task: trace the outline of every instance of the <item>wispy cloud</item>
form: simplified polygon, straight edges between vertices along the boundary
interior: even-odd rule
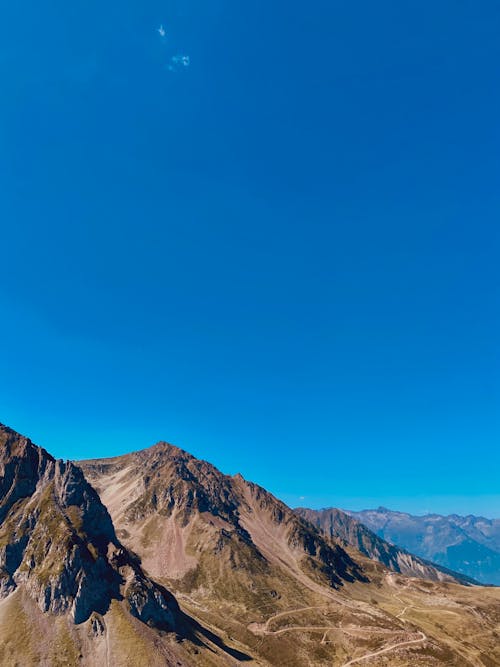
[[[169,71],[175,72],[183,68],[186,68],[190,66],[190,57],[187,55],[176,55],[171,57],[168,67]]]
[[[169,72],[176,72],[188,68],[191,63],[189,54],[175,53],[174,48],[170,42],[170,38],[167,42],[167,31],[164,24],[160,24],[154,31],[158,33],[163,44],[162,49],[165,53],[165,55],[168,59],[166,65]],[[174,55],[170,54],[174,53]]]
[[[186,55],[176,55],[171,58],[171,60],[172,64],[182,66],[187,68],[190,64],[190,57]]]

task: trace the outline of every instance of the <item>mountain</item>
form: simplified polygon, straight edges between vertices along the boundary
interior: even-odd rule
[[[193,647],[201,642],[195,635],[203,635],[202,629],[182,613],[174,596],[144,573],[137,556],[123,546],[116,536],[111,517],[95,491],[75,464],[55,459],[44,450],[5,426],[0,425],[0,662],[1,666],[18,665],[126,665],[194,664],[186,659],[187,651],[178,649],[174,637],[185,637]],[[139,650],[144,662],[135,661]]]
[[[379,509],[348,513],[354,517],[383,539],[404,548],[421,557],[486,584],[500,585],[500,519],[487,519],[483,517],[450,515],[446,516],[435,514],[416,516],[379,507]]]
[[[207,576],[206,570],[216,564],[211,595],[218,593],[223,597],[227,597],[227,576],[218,582],[218,575],[221,561],[235,569],[272,578],[272,565],[278,563],[294,576],[311,576],[322,584],[337,588],[347,581],[366,580],[361,567],[336,543],[326,541],[319,531],[262,488],[245,480],[241,475],[230,477],[223,474],[210,464],[195,458],[177,447],[162,442],[149,449],[112,459],[78,462],[86,477],[98,491],[113,517],[118,535],[140,553],[145,567],[155,576],[182,577],[188,573],[190,578]],[[206,562],[206,553],[219,555],[215,562]],[[229,592],[237,596],[241,592],[236,588]],[[247,581],[244,595],[249,596]]]
[[[472,579],[451,571],[415,556],[407,551],[384,540],[359,521],[343,511],[335,508],[316,510],[304,508],[298,508],[294,511],[300,516],[313,524],[319,529],[332,538],[341,540],[343,544],[353,547],[369,558],[379,561],[391,570],[412,577],[418,577],[433,581],[447,581],[461,583],[465,585],[477,583]]]
[[[257,666],[304,667],[308,665],[345,667],[368,659],[397,667],[410,664],[428,667],[474,665],[489,667],[500,663],[497,629],[500,619],[500,590],[406,577],[363,555],[360,551],[327,536],[265,490],[238,475],[231,477],[166,442],[120,457],[75,463],[56,460],[46,451],[7,427],[0,426],[0,665],[7,667],[161,667],[224,667],[247,662]]]
[[[365,657],[378,655],[390,665],[450,665],[479,664],[490,667],[500,660],[495,628],[500,619],[500,590],[458,585],[452,581],[431,581],[403,576],[366,557],[363,553],[322,532],[262,488],[238,475],[229,477],[207,463],[170,444],[162,442],[150,448],[114,458],[78,462],[111,514],[119,539],[139,556],[147,573],[174,593],[187,613],[232,642],[259,664],[299,667],[310,664],[344,666]]]

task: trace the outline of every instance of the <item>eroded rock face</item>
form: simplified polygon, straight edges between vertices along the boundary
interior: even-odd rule
[[[150,581],[146,581],[135,573],[134,576],[126,588],[125,595],[130,607],[130,613],[143,622],[153,626],[161,628],[163,627],[170,628],[174,627],[175,621],[172,609],[174,608],[172,595],[170,598]]]
[[[112,599],[128,599],[132,615],[149,624],[172,628],[177,605],[174,598],[145,576],[138,561],[121,545],[116,536],[110,515],[78,466],[72,463],[56,460],[40,447],[6,427],[0,425],[0,598],[8,595],[21,585],[37,603],[41,610],[59,614],[70,613],[76,624],[87,620],[93,612],[105,613]]]
[[[89,635],[92,637],[97,638],[105,634],[105,625],[100,615],[96,613],[93,613],[90,618],[90,624]]]

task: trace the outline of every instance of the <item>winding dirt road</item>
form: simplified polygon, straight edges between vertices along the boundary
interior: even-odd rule
[[[348,667],[355,664],[367,659],[381,655],[402,647],[423,642],[427,640],[427,636],[421,631],[418,633],[422,636],[418,639],[405,641],[387,647],[374,652],[369,653],[357,658],[355,658],[343,664],[341,667]]]
[[[320,643],[323,644],[327,643],[327,636],[330,631],[339,631],[348,634],[356,634],[341,626],[300,626],[296,625],[283,628],[274,631],[269,629],[269,625],[274,620],[289,615],[312,610],[324,608],[330,605],[323,605],[304,607],[297,609],[289,610],[277,613],[267,619],[266,623],[251,623],[247,628],[256,634],[267,635],[280,635],[288,632],[301,631],[325,631]],[[395,643],[378,650],[350,660],[340,667],[349,667],[353,665],[377,656],[385,654],[400,648],[424,642],[428,639],[424,632],[419,631],[420,638]],[[408,609],[414,606],[407,604],[395,594],[393,597],[399,601],[403,606],[402,611],[398,613],[396,617],[406,623],[406,619],[402,618]],[[358,628],[357,632],[363,632],[363,628]]]

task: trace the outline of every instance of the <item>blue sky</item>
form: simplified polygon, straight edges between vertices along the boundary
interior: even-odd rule
[[[1,242],[0,419],[64,458],[115,455],[168,439],[230,473],[240,472],[294,505],[336,505],[355,509],[382,504],[399,510],[500,514],[499,233],[500,4],[492,1],[445,0],[439,3],[318,0],[309,3],[218,0],[75,2],[26,0],[6,5],[0,32],[0,220]]]

